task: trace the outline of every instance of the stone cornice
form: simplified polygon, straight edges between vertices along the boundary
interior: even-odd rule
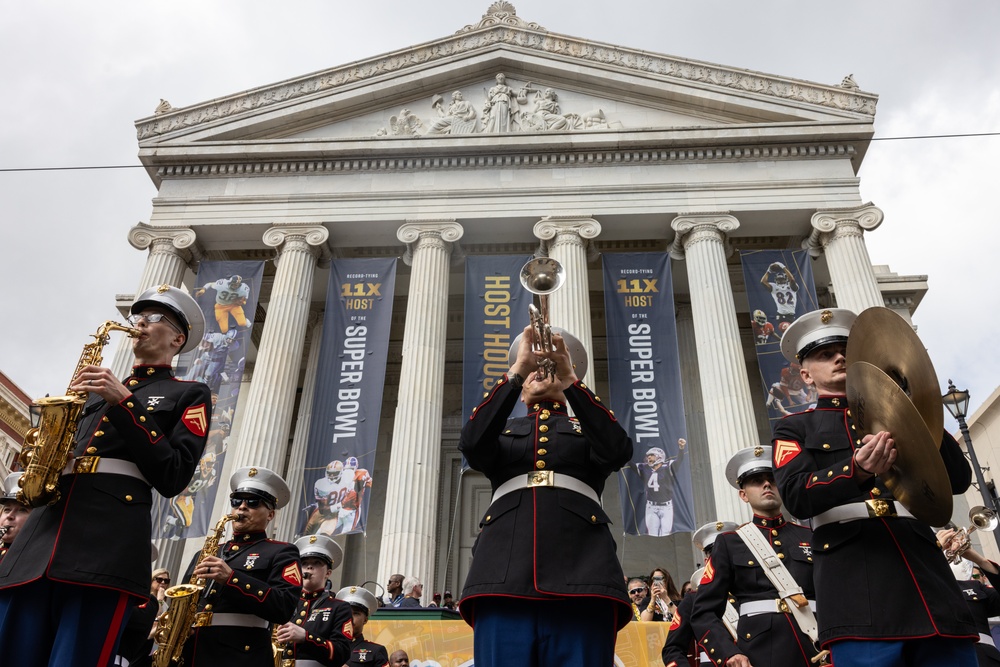
[[[136,121],[137,137],[140,142],[184,129],[342,89],[434,63],[505,45],[517,50],[532,51],[651,77],[733,90],[737,92],[820,106],[843,112],[871,117],[875,115],[877,95],[838,86],[831,86],[664,55],[547,32],[533,24],[518,20],[518,26],[500,21],[433,41],[289,80],[186,107],[174,109]]]
[[[290,160],[267,162],[241,162],[160,166],[156,172],[157,178],[193,178],[314,173],[334,173],[384,171],[421,171],[445,169],[494,169],[499,167],[544,168],[629,163],[716,162],[754,160],[853,158],[856,154],[855,146],[848,144],[803,144],[796,145],[782,144],[738,147],[613,150],[602,150],[573,152],[500,154],[488,155],[479,154],[417,157],[378,157],[332,160]]]

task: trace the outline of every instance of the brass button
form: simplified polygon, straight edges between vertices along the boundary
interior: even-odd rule
[[[248,590],[252,587],[251,586],[250,584],[246,584],[245,588]]]
[[[829,549],[830,544],[826,543],[823,545],[823,548],[824,550]]]
[[[547,450],[543,448],[537,451],[537,453],[539,456],[543,456],[547,454]]]
[[[473,407],[472,412],[475,413],[476,413],[478,409],[478,405],[477,407]]]
[[[535,466],[538,469],[543,469],[547,466],[546,465],[545,461],[542,460],[536,461]]]
[[[814,482],[818,481],[818,477],[816,476],[814,476],[811,481]]]
[[[231,550],[235,551],[239,549],[240,548],[239,545],[234,544],[231,549]]]
[[[710,653],[715,653],[715,649],[713,647],[711,650],[710,648]]]
[[[146,410],[151,412],[154,411],[154,407],[152,406],[148,406]]]
[[[781,544],[780,540],[776,540],[772,543],[776,546],[781,546]]]
[[[238,583],[238,579],[235,577],[233,577],[233,583]]]
[[[833,397],[832,402],[835,407],[839,407],[840,403],[840,399],[838,398],[834,398]]]
[[[250,536],[248,533],[246,536],[245,534],[243,538],[245,542],[250,540]]]
[[[772,529],[771,532],[772,536],[776,536],[778,535],[778,531],[776,529]]]
[[[134,403],[130,401],[126,403],[126,405],[128,408],[132,408],[134,407]]]
[[[595,515],[592,515],[591,518],[592,523],[596,523],[597,521],[597,519]]]
[[[539,415],[539,420],[545,421],[546,420],[549,418],[549,415],[545,413],[543,413]]]
[[[96,447],[91,446],[86,449],[86,454],[91,455],[96,454],[98,450],[97,449]]]
[[[512,432],[511,429],[508,429],[503,432],[506,434],[510,434]]]
[[[849,466],[844,466],[843,468],[843,472],[848,472],[849,470]]]
[[[146,421],[146,417],[141,415],[139,416],[139,420],[140,422],[144,422]]]
[[[598,402],[602,402],[601,401],[600,397],[595,395],[594,399]]]
[[[487,515],[485,519],[486,522],[489,522],[491,519],[491,515]]]
[[[133,379],[128,382],[128,386],[132,387],[136,386],[140,382],[137,380]],[[130,404],[129,407],[133,407]]]
[[[211,604],[207,604],[204,609],[207,611],[211,611],[212,610],[212,606]]]
[[[587,386],[583,383],[581,382],[579,386],[583,389],[587,389]]]
[[[828,471],[827,474],[827,478],[832,477],[833,473],[833,471]]]
[[[814,561],[812,560],[814,559],[810,556],[807,556],[807,560],[810,562]]]
[[[297,618],[296,623],[297,624],[301,625],[302,624],[302,620]]]
[[[305,616],[306,614],[306,612],[304,610],[300,612],[300,616]]]
[[[849,417],[851,416],[851,412],[849,408],[846,412],[847,416]]]
[[[535,411],[539,410],[540,406],[540,404],[537,404],[537,403],[533,405],[533,410]]]
[[[547,432],[549,429],[550,428],[546,425],[542,425],[539,427],[539,431],[543,433]]]
[[[828,450],[831,448],[830,444],[826,443],[825,442],[822,446],[823,449]]]
[[[546,436],[542,436],[539,438],[539,442],[543,443],[547,443],[549,440],[550,439]]]
[[[746,634],[746,638],[747,640],[751,639],[751,634],[749,633]]]
[[[246,645],[244,650],[247,651],[251,650],[250,649],[250,646],[248,645]]]
[[[861,439],[856,439],[855,443],[857,446],[861,446],[862,444],[862,443]]]
[[[157,432],[155,431],[151,431],[150,433],[152,437],[156,437],[157,436]]]
[[[484,392],[483,395],[484,399],[485,398],[489,396],[489,392]]]
[[[562,407],[561,403],[557,402],[553,403],[553,408],[555,409],[559,409]]]
[[[126,501],[131,502],[133,499],[134,498],[130,495],[126,495],[125,497]]]
[[[785,557],[784,553],[779,553],[777,554],[779,558],[780,559],[784,559]]]
[[[748,565],[753,566],[755,564],[753,560],[749,560],[751,561],[748,561]]]
[[[94,432],[94,436],[96,437],[100,437],[104,435],[104,431],[102,430],[98,430]]]
[[[882,491],[878,488],[876,487],[871,490],[871,495],[876,497],[880,496],[881,492]]]
[[[258,595],[263,595],[263,591],[262,590],[258,590]]]
[[[152,375],[155,373],[155,369],[151,367],[146,370],[147,375]]]
[[[104,423],[108,423],[109,421],[108,417],[106,416],[105,416],[100,420]]]

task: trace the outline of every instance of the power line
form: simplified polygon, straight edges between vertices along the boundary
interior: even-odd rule
[[[60,171],[126,169],[146,168],[145,165],[138,164],[136,165],[109,165],[75,166],[19,168],[0,168],[0,173],[23,172]],[[934,135],[922,135],[887,137],[873,137],[871,141],[923,140],[983,137],[1000,136],[1000,132],[984,132],[982,133],[944,134]]]

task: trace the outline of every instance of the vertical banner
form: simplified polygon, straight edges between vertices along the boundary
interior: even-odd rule
[[[393,305],[396,259],[346,259],[333,261],[327,295],[316,388],[304,471],[303,498],[293,499],[302,509],[298,533],[332,535],[365,532],[373,479],[371,474],[375,461]]]
[[[805,410],[815,403],[815,393],[801,381],[799,364],[786,361],[780,351],[780,340],[783,333],[797,317],[818,307],[811,265],[807,250],[764,250],[740,252],[751,317],[751,324],[769,418],[772,425],[785,415]]]
[[[211,390],[213,409],[206,447],[195,474],[185,490],[172,499],[159,499],[153,507],[153,525],[160,527],[160,537],[176,538],[204,537],[213,521],[212,513],[218,488],[216,476],[223,467],[242,381],[247,352],[265,264],[259,261],[201,261],[195,288],[191,293],[205,313],[206,329],[201,342],[196,349],[182,356],[177,363],[176,375],[183,380],[205,382]]]
[[[498,256],[466,256],[464,324],[463,379],[463,414],[467,419],[475,406],[482,402],[483,397],[510,368],[508,354],[511,344],[528,323],[528,308],[533,295],[522,287],[519,280],[520,270],[531,256],[502,255]],[[511,416],[522,416],[526,413],[523,404],[519,404]]]
[[[690,466],[688,458],[672,282],[669,259],[666,253],[603,254],[609,377],[612,409],[634,442],[634,460],[619,472],[619,484],[625,532],[632,535],[665,536],[676,532],[691,531],[695,528]]]

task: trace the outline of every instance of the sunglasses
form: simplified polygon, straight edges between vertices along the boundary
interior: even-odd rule
[[[632,595],[638,594],[647,592],[645,591],[647,590],[643,587],[639,587],[628,590],[629,594]]]
[[[154,577],[155,581],[161,584],[165,585],[169,585],[171,581],[169,578],[158,577]]]
[[[230,498],[230,503],[232,508],[239,508],[244,502],[249,509],[256,509],[265,503],[262,499],[256,498]]]

